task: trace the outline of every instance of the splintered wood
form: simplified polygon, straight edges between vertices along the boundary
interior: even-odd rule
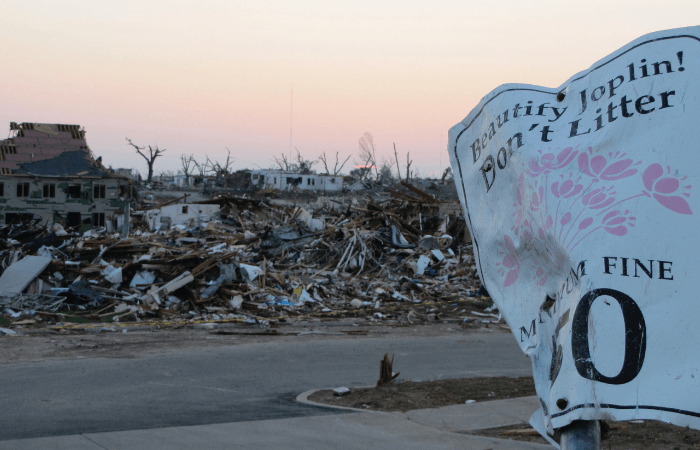
[[[393,373],[393,366],[394,354],[390,360],[387,353],[385,353],[384,358],[380,362],[380,376],[376,386],[379,387],[383,386],[389,383],[399,376],[401,373]]]

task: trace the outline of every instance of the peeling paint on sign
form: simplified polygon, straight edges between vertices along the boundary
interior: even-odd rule
[[[472,236],[480,277],[500,309],[523,351],[531,357],[542,410],[532,418],[551,431],[575,420],[609,419],[613,420],[652,419],[700,429],[700,329],[695,322],[700,318],[696,269],[700,206],[698,201],[700,150],[697,128],[700,121],[700,26],[648,34],[636,40],[568,80],[558,89],[516,84],[503,85],[487,95],[465,119],[449,131],[449,151],[465,216]]]

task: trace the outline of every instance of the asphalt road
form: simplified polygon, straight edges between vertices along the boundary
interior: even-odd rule
[[[314,388],[373,385],[378,377],[379,361],[386,351],[395,354],[394,371],[401,371],[401,379],[412,380],[504,375],[523,376],[532,374],[530,362],[521,352],[510,333],[479,333],[473,334],[456,334],[434,337],[352,337],[328,340],[320,336],[314,339],[243,344],[195,351],[189,350],[148,357],[75,359],[0,365],[0,440],[100,432],[336,414],[336,411],[297,404],[292,399],[299,393]]]

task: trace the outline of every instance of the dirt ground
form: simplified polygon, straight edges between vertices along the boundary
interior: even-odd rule
[[[342,397],[335,396],[332,390],[319,391],[309,396],[309,400],[321,403],[364,409],[387,411],[399,411],[404,412],[416,409],[436,408],[449,405],[462,404],[469,400],[482,401],[530,396],[535,395],[534,381],[531,377],[512,378],[504,377],[489,378],[451,379],[446,380],[394,382],[379,388],[352,389],[350,393]]]
[[[680,427],[657,421],[627,421],[629,422],[609,423],[611,429],[604,433],[602,441],[602,449],[621,450],[688,450],[700,448],[700,431],[688,428]],[[484,430],[474,433],[483,436],[525,441],[546,444],[545,440],[534,432],[529,425],[524,425]],[[525,435],[514,435],[522,431],[531,430]]]
[[[309,400],[333,405],[390,412],[395,411],[405,412],[410,410],[432,408],[458,404],[464,404],[467,400],[486,401],[536,395],[532,377],[513,378],[501,377],[493,378],[475,378],[394,383],[378,388],[351,389],[351,393],[342,397],[334,396],[332,390],[319,391],[309,396]],[[602,449],[629,450],[683,450],[700,449],[700,431],[676,426],[656,421],[629,421],[608,424],[609,430],[603,434]],[[528,425],[521,425],[477,431],[473,434],[491,437],[547,444],[546,440],[541,437]]]

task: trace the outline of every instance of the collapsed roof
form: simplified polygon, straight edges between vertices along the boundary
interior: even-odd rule
[[[10,125],[11,137],[0,142],[0,174],[20,174],[42,176],[76,176],[107,177],[112,176],[94,158],[85,139],[85,131],[78,125],[24,123],[18,124],[13,121]]]

